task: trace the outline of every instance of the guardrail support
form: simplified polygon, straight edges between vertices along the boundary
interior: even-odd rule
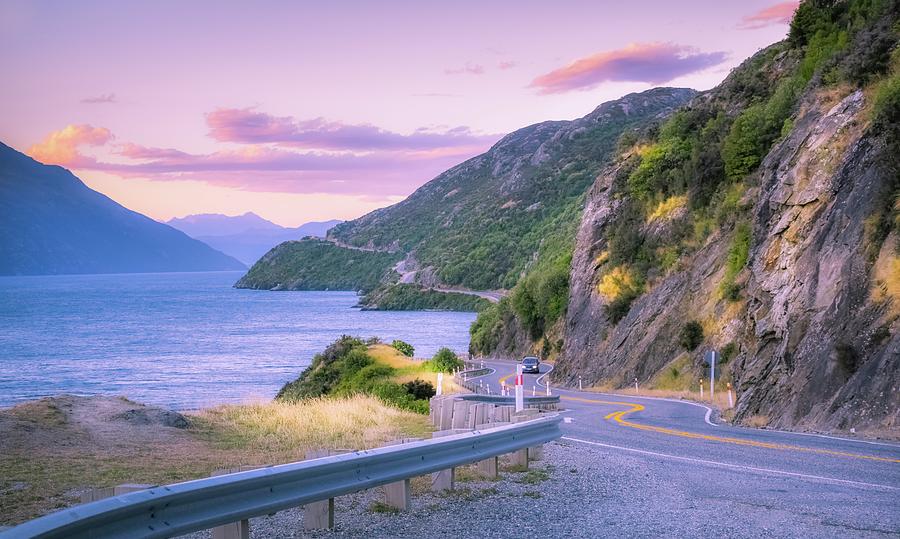
[[[534,447],[530,448],[524,448],[514,452],[511,455],[511,464],[515,466],[524,466],[527,470],[530,453],[532,456],[535,451]],[[518,423],[534,419],[538,416],[539,412],[537,409],[530,408],[528,409],[524,409],[512,415],[511,420],[512,423]]]
[[[407,510],[410,506],[411,501],[410,490],[410,479],[403,479],[403,480],[388,484],[383,487],[385,504],[400,510]]]
[[[242,519],[242,520],[212,528],[211,533],[212,539],[249,539],[250,535],[250,528],[249,519]],[[217,476],[230,474],[252,469],[253,467],[238,467],[230,469],[222,469],[214,471],[210,476]]]
[[[333,529],[335,510],[334,497],[328,499],[310,503],[304,506],[304,514],[303,525],[305,530],[324,529]],[[316,450],[306,453],[306,460],[330,456],[340,453],[336,451],[322,450]]]
[[[432,473],[431,489],[438,492],[455,489],[455,468],[452,468]],[[450,430],[434,432],[431,437],[436,438],[468,432],[468,429],[452,429]]]
[[[114,496],[125,494],[131,492],[152,488],[155,485],[145,484],[126,483],[111,487],[92,489],[81,494],[81,503],[87,503]]]

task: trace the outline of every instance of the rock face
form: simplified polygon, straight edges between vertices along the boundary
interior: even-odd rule
[[[787,139],[772,149],[762,166],[759,197],[754,209],[754,242],[748,279],[749,300],[744,327],[744,350],[734,368],[741,396],[737,409],[739,417],[757,413],[777,418],[778,424],[803,426],[824,425],[835,428],[866,427],[896,427],[900,418],[900,338],[897,334],[896,299],[881,296],[865,231],[866,221],[895,189],[898,179],[897,156],[876,133],[867,131],[862,124],[863,92],[856,91],[829,109],[815,102]],[[896,237],[887,238],[880,257],[896,257]]]
[[[897,152],[865,121],[865,94],[856,90],[834,104],[822,93],[808,92],[789,135],[773,146],[760,167],[745,198],[751,202],[752,239],[748,266],[739,276],[747,300],[732,304],[721,300],[716,287],[722,281],[730,238],[716,231],[705,243],[635,301],[625,317],[614,325],[606,314],[606,300],[597,292],[596,258],[607,249],[609,228],[621,204],[610,192],[618,168],[612,167],[598,178],[587,200],[573,256],[564,350],[554,372],[557,382],[573,383],[580,374],[588,382],[625,386],[632,378],[648,381],[678,357],[678,333],[688,316],[706,319],[704,344],[690,359],[699,367],[701,350],[735,343],[737,351],[729,366],[737,393],[736,420],[765,415],[771,424],[779,427],[876,430],[897,428],[900,418],[900,341],[898,334],[898,238],[892,233],[874,253],[869,242],[865,224],[897,189],[900,177]]]

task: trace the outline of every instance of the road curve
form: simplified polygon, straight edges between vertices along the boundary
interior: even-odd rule
[[[693,503],[700,504],[714,498],[735,510],[748,504],[767,507],[774,511],[795,513],[796,517],[821,523],[822,527],[809,536],[900,536],[900,444],[738,427],[717,422],[706,406],[684,401],[625,395],[552,389],[553,394],[560,396],[565,418],[563,443],[574,444],[608,455],[628,455],[642,460],[642,465]],[[514,382],[515,361],[486,361],[496,372],[482,377],[495,393],[503,380],[508,386]],[[525,375],[524,383],[527,396],[537,387],[538,395],[545,392],[540,379],[550,368],[545,364],[540,375]],[[776,530],[768,530],[772,535],[779,536]]]

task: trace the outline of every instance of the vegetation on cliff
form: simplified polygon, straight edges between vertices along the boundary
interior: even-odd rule
[[[374,289],[379,283],[396,279],[396,274],[391,269],[401,257],[395,253],[348,249],[337,246],[330,242],[316,239],[305,239],[282,243],[270,251],[252,266],[248,272],[234,285],[238,288],[248,288],[264,290],[341,290],[366,291]]]
[[[469,294],[437,291],[412,284],[398,284],[379,287],[365,295],[359,302],[364,309],[375,310],[433,310],[477,312],[489,306],[490,302],[483,298]]]

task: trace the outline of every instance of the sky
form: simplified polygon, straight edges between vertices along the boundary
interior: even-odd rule
[[[88,185],[124,205],[159,220],[200,213],[235,215],[251,211],[287,227],[325,218],[349,219],[399,201],[441,172],[486,150],[505,134],[532,123],[581,117],[603,102],[660,85],[710,89],[750,54],[785,37],[796,1],[750,0],[511,1],[251,2],[157,0],[153,2],[5,0],[0,5],[0,65],[5,76],[0,89],[0,141],[44,162],[68,167]]]

